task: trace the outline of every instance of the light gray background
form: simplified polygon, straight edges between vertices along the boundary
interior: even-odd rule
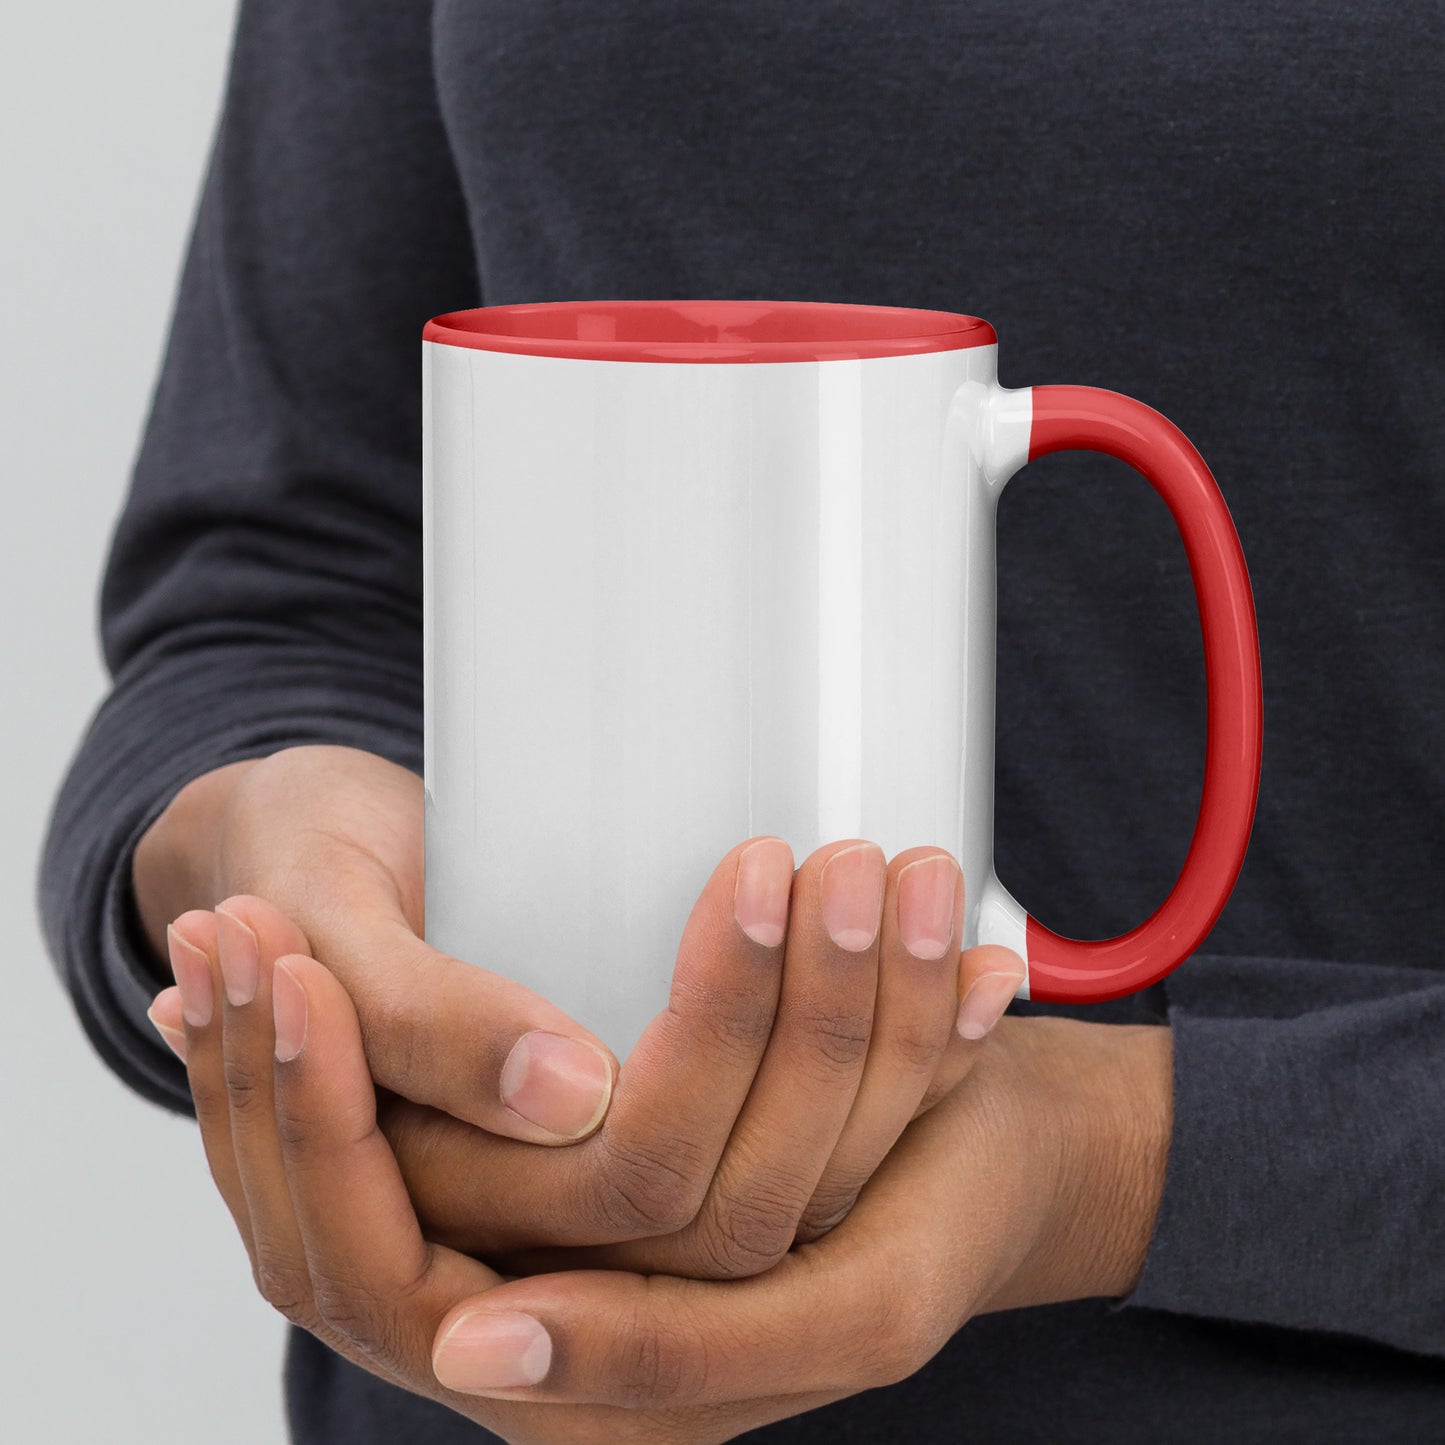
[[[233,6],[222,0],[148,0],[140,6],[73,0],[63,5],[6,5],[0,27],[0,477],[4,500],[0,606],[0,910],[4,923],[5,1006],[0,1021],[0,1088],[4,1101],[0,1163],[0,1439],[12,1445],[206,1441],[211,1445],[264,1445],[284,1439],[280,1391],[282,1322],[254,1291],[244,1251],[207,1171],[196,1127],[132,1096],[92,1053],[42,947],[33,906],[36,853],[51,797],[76,739],[105,686],[94,625],[98,574],[144,417],[224,78]]]

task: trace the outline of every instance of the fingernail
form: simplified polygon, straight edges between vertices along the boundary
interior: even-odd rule
[[[207,955],[180,935],[173,927],[167,925],[168,950],[173,973],[180,991],[184,1020],[193,1027],[203,1027],[210,1023],[213,1012],[213,988],[211,966]]]
[[[833,855],[823,869],[820,881],[821,907],[824,924],[829,936],[840,948],[854,953],[868,949],[877,935],[886,871],[882,852],[873,844],[860,844]]]
[[[905,947],[916,957],[931,960],[941,958],[947,950],[952,937],[956,888],[959,872],[956,862],[947,855],[937,855],[908,864],[899,875],[897,903],[900,935]]]
[[[186,1042],[183,1028],[177,1027],[175,1022],[163,1022],[160,1015],[164,1014],[171,1019],[178,1018],[179,991],[176,987],[158,993],[146,1015],[161,1037],[178,1057],[184,1062],[186,1058]]]
[[[746,935],[754,941],[768,948],[778,947],[786,933],[789,898],[793,875],[792,849],[780,839],[769,838],[755,842],[743,851],[738,860],[734,904],[735,919]]]
[[[592,1130],[608,1108],[612,1086],[611,1062],[601,1051],[585,1042],[544,1031],[533,1031],[521,1036],[511,1051],[501,1071],[500,1089],[503,1102],[520,1116],[562,1138],[579,1138]]]
[[[971,987],[960,1006],[957,1022],[958,1033],[965,1039],[976,1040],[984,1038],[995,1026],[1020,988],[1022,980],[1015,975],[1000,973],[988,973],[978,978]]]
[[[538,1320],[524,1313],[495,1313],[477,1312],[461,1316],[434,1347],[432,1360],[435,1377],[444,1387],[468,1393],[537,1384],[545,1377],[551,1364],[552,1340]]]
[[[233,1006],[244,1006],[255,997],[259,978],[259,945],[255,934],[246,924],[219,906],[216,911],[219,961],[227,997]]]
[[[290,1062],[298,1056],[306,1041],[308,1021],[306,996],[302,985],[288,967],[278,961],[273,973],[272,984],[272,998],[275,1040],[275,1056],[278,1062]]]

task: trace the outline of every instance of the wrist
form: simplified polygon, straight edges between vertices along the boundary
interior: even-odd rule
[[[132,892],[142,932],[160,960],[167,957],[166,926],[180,914],[194,908],[212,908],[224,895],[219,864],[223,816],[234,787],[257,760],[246,760],[217,768],[192,780],[180,789],[140,838],[130,863]]]
[[[1039,1136],[1054,1156],[1050,1198],[1034,1248],[1025,1264],[989,1303],[990,1310],[1092,1297],[1121,1298],[1132,1291],[1144,1266],[1162,1194],[1172,1126],[1172,1036],[1168,1027],[1089,1024],[1067,1019],[1030,1018],[1011,1021],[1009,1040],[1031,1078],[1030,1092],[1039,1105]]]

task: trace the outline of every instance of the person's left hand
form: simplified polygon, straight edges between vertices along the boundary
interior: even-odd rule
[[[251,1254],[261,1293],[288,1318],[379,1377],[444,1404],[520,1445],[622,1438],[637,1442],[712,1442],[912,1374],[970,1317],[983,1311],[1129,1291],[1142,1267],[1162,1186],[1170,1122],[1170,1037],[1167,1029],[1094,1025],[1054,1019],[1003,1019],[966,1084],[911,1124],[843,1221],[820,1241],[795,1247],[772,1269],[744,1280],[720,1282],[589,1269],[507,1280],[476,1260],[424,1239],[395,1158],[377,1125],[376,1100],[355,1011],[342,984],[314,959],[292,955],[276,962],[268,983],[273,1011],[254,1010],[245,1031],[185,1025],[187,1065],[196,1098],[230,1095],[230,1107],[202,1110],[205,1143],[221,1190]],[[252,1126],[233,1140],[227,1121],[248,1112]],[[178,1003],[166,991],[155,1012],[168,1017]]]
[[[1017,990],[1024,966],[1016,953],[993,944],[957,949],[964,913],[963,880],[956,861],[938,847],[912,848],[887,861],[881,849],[863,840],[837,840],[817,849],[795,870],[787,843],[764,836],[732,847],[705,882],[681,934],[666,1006],[648,1023],[615,1081],[607,1114],[589,1138],[564,1148],[537,1148],[382,1088],[365,1007],[348,972],[327,962],[355,1005],[379,1095],[378,1115],[426,1237],[516,1275],[573,1267],[563,1250],[585,1248],[587,1266],[702,1278],[733,1278],[765,1272],[796,1243],[814,1241],[838,1223],[912,1118],[930,1108],[963,1078],[985,1048],[984,1036]],[[317,956],[295,922],[262,897],[242,896],[179,916],[168,930],[172,964],[189,1018],[209,1019],[218,1005],[223,1036],[272,1003],[258,981],[287,953]],[[416,1058],[457,1035],[449,1024],[439,1038],[409,1030],[407,1053]],[[179,1012],[167,1023],[163,1001],[151,1016],[185,1058]],[[229,1108],[227,1099],[198,1095],[197,1112]],[[249,998],[234,999],[230,980],[249,978]]]

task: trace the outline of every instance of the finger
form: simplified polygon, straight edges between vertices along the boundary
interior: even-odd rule
[[[317,1317],[309,1328],[347,1359],[413,1393],[438,1400],[508,1438],[549,1438],[548,1427],[555,1422],[559,1438],[593,1438],[582,1430],[596,1425],[596,1438],[623,1438],[635,1422],[598,1411],[578,1423],[573,1410],[498,1402],[484,1406],[473,1396],[457,1394],[436,1379],[430,1357],[439,1322],[457,1303],[497,1284],[499,1276],[472,1258],[423,1241],[397,1165],[376,1123],[375,1097],[355,1008],[338,980],[312,957],[291,956],[277,961],[271,983],[276,1125],[292,1208],[303,1246],[307,1286]]]
[[[253,1276],[259,1293],[294,1324],[324,1336],[311,1296],[303,1244],[291,1204],[274,1112],[274,1040],[272,994],[273,967],[278,956],[306,949],[305,935],[279,910],[259,898],[241,895],[227,899],[215,911],[216,936],[223,990],[220,999],[225,1081],[230,1113],[230,1138],[251,1224]]]
[[[783,1395],[850,1393],[901,1377],[893,1346],[880,1329],[881,1282],[867,1269],[830,1269],[816,1257],[794,1254],[770,1272],[741,1281],[703,1281],[605,1271],[584,1271],[544,1275],[502,1284],[481,1298],[461,1301],[440,1320],[431,1362],[437,1380],[456,1392],[502,1398],[609,1405],[641,1411],[677,1411]]]
[[[148,1017],[164,1041],[184,1064],[186,1058],[186,1043],[184,1021],[179,986],[171,985],[157,994],[147,1012]]]
[[[458,1296],[491,1286],[500,1277],[479,1263],[423,1239],[396,1162],[376,1123],[375,1092],[368,1070],[357,1015],[341,983],[314,959],[294,954],[276,962],[272,982],[276,1133],[312,1298],[319,1321],[348,1344],[351,1356],[414,1383],[429,1381],[428,1353],[437,1322]]]
[[[256,995],[262,966],[269,968],[277,958],[292,953],[311,954],[311,945],[304,931],[286,914],[265,899],[253,895],[239,894],[226,898],[216,908],[218,952],[226,1002],[237,1007],[249,1004]]]
[[[961,1001],[957,1017],[957,1032],[965,1041],[976,1042],[987,1036],[998,1022],[1024,983],[1026,972],[1023,960],[1013,950],[997,945],[982,945],[970,950],[961,958],[959,972],[959,994]]]
[[[168,953],[181,1000],[184,1049],[188,1080],[207,1162],[214,1182],[235,1222],[253,1266],[255,1260],[249,1212],[231,1141],[229,1100],[224,1075],[224,1059],[221,1020],[217,1001],[221,995],[216,920],[209,910],[193,910],[179,916],[167,929]]]
[[[582,1202],[601,1200],[610,1219],[624,1232],[658,1234],[691,1222],[707,1192],[771,1044],[786,968],[784,959],[796,918],[793,854],[783,839],[766,837],[749,840],[728,852],[704,887],[686,925],[675,962],[668,1007],[647,1027],[628,1060],[611,1114],[591,1156],[579,1159]]]
[[[197,911],[180,916],[168,929],[168,944],[178,988],[166,991],[153,1006],[153,1019],[165,1038],[172,1006],[165,994],[174,994],[180,1007],[181,1055],[186,1059],[205,1151],[213,1177],[241,1235],[259,1293],[292,1321],[310,1329],[336,1349],[344,1345],[315,1318],[304,1257],[280,1166],[270,1105],[271,1030],[238,1029],[223,1018],[221,1009],[229,1009],[220,960],[225,932],[241,925],[209,912]],[[238,1056],[242,1040],[261,1053],[259,1061]],[[269,1130],[271,1150],[257,1149],[257,1135]],[[269,1021],[269,978],[261,981]],[[239,1150],[232,1122],[242,1121]],[[260,1097],[252,1082],[265,1077]],[[246,1101],[237,1107],[232,1091]],[[255,1014],[255,1003],[241,1012]]]
[[[901,852],[889,865],[882,920],[878,985],[870,1044],[860,1086],[845,1126],[798,1224],[797,1238],[815,1240],[839,1222],[915,1114],[948,1048],[957,1017],[957,942],[963,926],[964,882],[957,863],[945,850],[928,847]]]
[[[591,1259],[608,1268],[715,1278],[735,1278],[758,1274],[774,1266],[793,1244],[802,1215],[847,1124],[864,1067],[878,985],[876,962],[886,871],[882,852],[870,843],[847,841],[824,846],[806,860],[795,879],[778,1013],[762,1064],[695,1220],[667,1236],[623,1241],[592,1252]],[[943,966],[942,1029],[950,1028],[954,993],[951,963]],[[556,1256],[548,1249],[508,1256],[526,1267],[546,1267]]]
[[[438,1378],[454,1390],[528,1402],[583,1401],[670,1412],[785,1396],[844,1395],[902,1380],[927,1362],[996,1286],[997,1269],[1015,1270],[1037,1236],[1020,1226],[1006,1203],[1007,1182],[990,1180],[989,1153],[946,1104],[904,1134],[846,1220],[819,1243],[799,1246],[767,1273],[739,1281],[706,1281],[595,1271],[555,1273],[508,1281],[479,1298],[459,1301],[441,1321],[431,1362]],[[538,1327],[549,1341],[528,1358],[535,1384],[519,1387],[517,1352],[503,1361],[497,1354],[502,1337],[522,1339]],[[971,1189],[984,1206],[972,1231],[939,1230],[936,1220],[954,1217]]]
[[[227,870],[249,891],[274,900],[309,937],[308,955],[318,958],[341,979],[355,999],[374,1075],[383,1085],[502,1134],[546,1144],[568,1143],[595,1128],[605,1110],[616,1063],[598,1039],[541,996],[477,965],[440,952],[421,940],[423,781],[412,773],[354,749],[307,747],[281,750],[255,765],[233,795],[235,849]],[[322,817],[304,805],[319,785],[335,808]]]
[[[494,1133],[532,1143],[571,1144],[595,1131],[608,1109],[617,1063],[603,1043],[538,993],[478,965],[438,951],[416,936],[398,905],[380,901],[371,892],[338,898],[331,913],[306,920],[316,956],[340,979],[354,1000],[373,1077],[384,1087]]]
[[[274,1017],[270,951],[286,933],[245,904],[229,899],[230,921],[199,911],[178,918],[168,937],[178,986],[161,991],[150,1009],[153,1024],[189,1068],[208,1161],[253,1262],[263,1261],[257,1281],[268,1301],[344,1357],[408,1391],[421,1392],[465,1410],[471,1417],[503,1430],[523,1427],[522,1407],[499,1403],[479,1413],[476,1400],[453,1395],[435,1382],[428,1356],[437,1316],[460,1295],[470,1295],[498,1277],[472,1261],[447,1254],[436,1272],[441,1298],[420,1301],[422,1314],[388,1334],[388,1339],[413,1341],[406,1374],[374,1347],[377,1331],[350,1326],[344,1332],[321,1315],[285,1179],[262,1188],[258,1167],[269,1168],[281,1153],[273,1115],[271,1150],[259,1147],[261,1110],[245,1109],[247,1145],[239,1159],[230,1145],[225,1022],[217,1020],[217,1000],[224,998],[220,936],[244,917],[260,925],[256,990],[250,1002],[235,1008],[247,1026],[229,1030],[230,1049],[260,1050],[274,1059],[274,1030],[253,1026],[261,1015]],[[312,1100],[318,1109],[342,1112],[369,1081],[353,1014],[349,1071],[337,1068],[328,1082],[323,1049],[320,1083],[335,1083],[330,1096]],[[372,1250],[350,1260],[350,1278],[357,1282],[350,1296],[333,1290],[325,1296],[333,1318],[365,1319],[365,1307],[386,1298],[365,1281]],[[232,1077],[260,1078],[264,1062],[248,1057]],[[340,1197],[325,1204],[327,1214],[343,1217],[350,1201]],[[334,1254],[326,1254],[332,1275],[340,1278],[341,1266]],[[365,1199],[372,1182],[356,1177],[354,1184]],[[304,1150],[307,1140],[298,1130],[294,1145]],[[535,1419],[536,1406],[526,1407],[526,1423]],[[782,1402],[771,1419],[789,1412]],[[245,941],[233,936],[230,952]],[[257,1201],[254,1216],[247,1200]]]
[[[479,1254],[507,1251],[541,1241],[578,1244],[668,1233],[691,1221],[705,1196],[767,1048],[779,993],[793,873],[792,851],[780,839],[762,838],[739,844],[715,868],[690,915],[678,950],[669,1005],[644,1031],[619,1078],[606,1122],[594,1139],[542,1159],[505,1140],[484,1141],[455,1120],[400,1105],[388,1107],[386,1128],[430,1237]]]
[[[979,944],[962,952],[958,960],[958,995],[966,1002],[975,983],[984,983],[983,997],[987,998],[989,1011],[1000,1016],[1027,981],[1027,972],[1019,955],[1000,944]],[[913,1115],[925,1114],[962,1083],[978,1061],[985,1038],[968,1038],[955,1026],[948,1047]],[[965,1011],[959,1003],[959,1017]]]
[[[796,879],[777,1016],[763,1061],[698,1217],[679,1242],[687,1274],[703,1269],[712,1277],[737,1277],[766,1271],[791,1248],[801,1216],[847,1124],[863,1074],[873,1027],[886,866],[882,851],[869,842],[852,841],[826,845],[806,859]]]

